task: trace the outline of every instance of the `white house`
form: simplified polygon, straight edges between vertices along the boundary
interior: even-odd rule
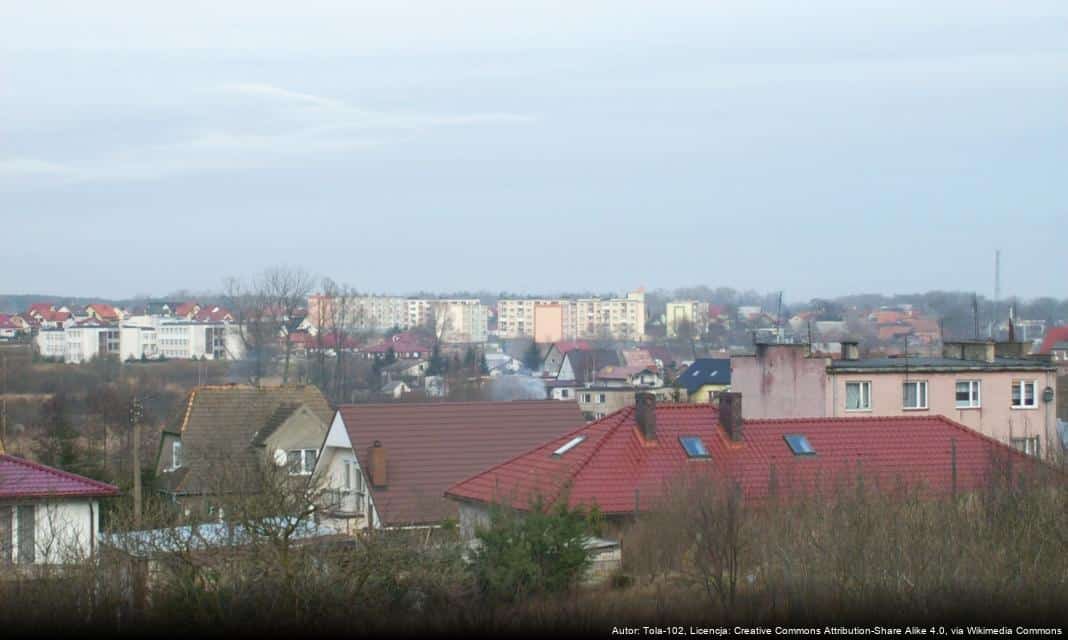
[[[18,565],[63,564],[91,557],[96,552],[99,536],[99,498],[119,495],[117,487],[6,454],[0,450],[0,565],[11,563]]]

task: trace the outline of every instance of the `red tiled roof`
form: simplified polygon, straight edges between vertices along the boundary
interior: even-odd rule
[[[185,302],[177,305],[173,312],[177,316],[188,316],[194,313],[194,311],[199,305],[195,302]]]
[[[86,312],[92,310],[96,315],[98,317],[104,320],[119,320],[119,314],[117,310],[110,305],[101,303],[94,303],[86,306]]]
[[[99,497],[116,495],[120,492],[117,487],[78,475],[5,454],[0,454],[0,499],[64,497]]]
[[[0,328],[5,329],[16,329],[19,327],[12,321],[11,316],[4,314],[0,314]]]
[[[859,473],[877,486],[894,487],[900,482],[924,486],[928,491],[948,493],[952,486],[951,446],[956,443],[957,487],[961,492],[980,487],[992,467],[992,453],[999,452],[1025,464],[1041,463],[942,416],[745,420],[742,441],[733,443],[718,424],[718,410],[709,404],[663,404],[656,407],[657,442],[647,444],[638,430],[633,407],[625,408],[450,487],[446,494],[456,499],[483,502],[501,501],[522,509],[537,495],[550,502],[560,498],[566,486],[569,504],[597,505],[605,513],[633,513],[637,494],[640,508],[647,509],[664,495],[671,482],[692,472],[720,474],[739,482],[747,499],[768,498],[773,480],[782,493],[809,494],[840,481],[854,481]],[[703,459],[689,459],[678,438],[693,435],[701,437],[711,457]],[[805,434],[817,455],[796,457],[783,439],[786,434]],[[553,457],[552,452],[580,434],[587,438],[560,457]]]
[[[590,345],[587,341],[581,340],[571,340],[567,341],[559,341],[553,344],[562,355],[576,349],[587,350],[591,349]]]
[[[584,421],[576,402],[541,401],[440,402],[344,405],[339,410],[358,459],[364,469],[369,469],[368,450],[378,440],[386,450],[388,487],[372,490],[373,500],[379,516],[387,526],[435,522],[457,515],[457,505],[444,499],[444,492],[450,486],[482,470],[573,430]]]
[[[1040,354],[1049,354],[1056,344],[1064,342],[1068,342],[1068,325],[1064,326],[1047,328],[1042,344],[1038,352]]]
[[[223,308],[215,306],[216,307],[207,307],[201,308],[199,312],[194,316],[194,320],[198,322],[216,322],[229,321],[233,319],[232,314],[227,310]],[[177,314],[180,315],[187,315],[185,314]]]

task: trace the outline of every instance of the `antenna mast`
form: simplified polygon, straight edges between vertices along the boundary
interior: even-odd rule
[[[992,317],[990,332],[990,337],[994,339],[997,320],[999,316],[999,304],[1001,291],[1000,274],[1000,250],[995,250],[995,257],[994,292],[994,307]]]

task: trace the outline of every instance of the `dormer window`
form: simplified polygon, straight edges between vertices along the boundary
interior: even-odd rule
[[[681,436],[679,439],[681,445],[689,458],[709,458],[710,456],[706,447],[700,437],[696,436]]]
[[[811,455],[815,455],[815,451],[806,436],[801,434],[788,434],[783,437],[794,455],[798,456]]]
[[[553,451],[552,456],[557,458],[561,457],[566,453],[580,444],[588,437],[585,434],[576,436],[560,447]]]

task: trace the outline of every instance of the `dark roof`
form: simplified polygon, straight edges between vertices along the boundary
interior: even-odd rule
[[[1000,370],[1027,371],[1056,369],[1050,363],[1038,360],[1015,358],[995,358],[993,362],[955,358],[933,357],[888,357],[884,358],[870,358],[854,360],[834,360],[828,367],[828,371],[867,371],[880,370],[895,371],[907,369],[911,371],[967,371]]]
[[[594,349],[590,350],[574,349],[566,353],[565,359],[570,362],[576,380],[583,382],[592,382],[595,378],[597,371],[606,366],[619,366],[623,363],[619,353],[610,349]]]
[[[704,385],[729,385],[731,381],[731,361],[728,359],[698,358],[678,377],[677,382],[686,389],[688,393],[694,393]]]
[[[444,490],[460,480],[574,429],[584,421],[577,403],[546,400],[532,401],[460,402],[436,402],[345,405],[338,408],[357,458],[364,469],[369,469],[368,451],[375,441],[380,441],[387,453],[387,487],[373,489],[373,499],[378,515],[387,526],[432,523],[458,515],[457,506],[443,498]]]
[[[119,491],[115,486],[31,461],[0,453],[0,499],[46,498],[55,497],[101,497],[118,495]]]
[[[935,494],[952,492],[954,479],[953,449],[956,453],[956,489],[966,491],[982,487],[1000,459],[1012,459],[1017,470],[1038,469],[1043,463],[941,416],[745,420],[741,441],[732,441],[718,422],[718,410],[710,404],[661,404],[656,407],[657,441],[645,442],[638,427],[634,407],[625,408],[489,469],[449,488],[448,497],[484,503],[504,502],[522,510],[537,496],[550,502],[566,497],[570,505],[597,505],[605,514],[628,514],[638,510],[653,508],[673,482],[690,474],[706,474],[738,481],[747,500],[765,500],[774,491],[782,495],[808,495],[856,481],[859,473],[869,485],[893,490],[903,484]],[[709,455],[704,458],[689,458],[679,439],[685,436],[699,436]],[[814,455],[794,455],[786,441],[786,435],[804,435],[814,448]],[[552,453],[581,435],[586,438],[560,456]]]
[[[322,393],[312,385],[297,385],[274,387],[255,387],[243,385],[201,386],[190,392],[177,420],[164,429],[165,433],[181,435],[183,467],[175,471],[164,471],[159,474],[157,488],[172,493],[201,493],[209,489],[213,465],[220,463],[237,466],[254,462],[253,451],[264,444],[267,438],[301,406],[305,406],[324,423],[324,432],[332,417],[332,409]]]

